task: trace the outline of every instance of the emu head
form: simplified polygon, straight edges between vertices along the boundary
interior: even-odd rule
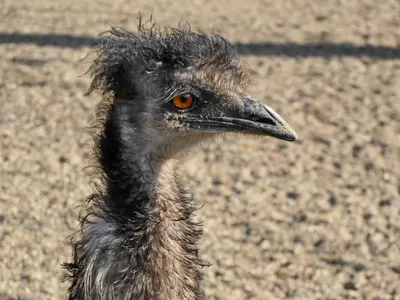
[[[186,29],[168,29],[162,33],[155,27],[148,29],[139,26],[139,33],[131,33],[121,29],[112,28],[108,35],[102,37],[96,47],[98,55],[90,69],[94,78],[91,89],[98,89],[111,96],[113,113],[119,116],[118,126],[127,139],[135,138],[136,149],[160,157],[170,157],[205,139],[219,134],[230,132],[270,136],[289,141],[296,140],[296,134],[284,120],[268,106],[246,94],[247,75],[243,66],[229,42],[217,34],[196,33]]]

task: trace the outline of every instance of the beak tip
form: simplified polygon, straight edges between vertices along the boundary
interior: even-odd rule
[[[291,133],[291,138],[293,138],[289,141],[296,141],[298,138],[297,134],[292,128]]]
[[[284,130],[284,133],[279,137],[278,138],[285,140],[289,142],[293,142],[297,140],[298,138],[298,137],[295,131],[291,128],[286,127]]]

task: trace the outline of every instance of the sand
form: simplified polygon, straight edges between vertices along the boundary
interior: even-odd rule
[[[114,25],[135,29],[139,9],[146,17],[152,12],[158,24],[176,26],[180,20],[186,20],[195,28],[216,28],[236,45],[249,67],[252,80],[252,94],[278,111],[298,133],[300,139],[292,144],[269,138],[256,140],[231,138],[201,148],[182,165],[181,177],[193,190],[197,203],[204,206],[197,215],[205,223],[200,255],[212,265],[205,269],[204,287],[209,299],[400,299],[400,2],[396,0],[378,1],[369,0],[319,1],[305,0],[221,1],[112,1],[37,1],[5,0],[0,3],[0,226],[0,299],[66,299],[68,284],[62,282],[62,263],[70,260],[71,251],[65,239],[77,228],[78,206],[91,191],[89,184],[90,174],[84,167],[89,164],[90,152],[89,136],[86,128],[100,96],[86,94],[90,81],[84,74],[90,63],[90,59],[82,60],[88,53],[92,37]]]

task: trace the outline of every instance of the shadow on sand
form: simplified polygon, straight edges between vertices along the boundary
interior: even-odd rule
[[[316,43],[306,44],[261,42],[263,43],[235,43],[234,45],[241,55],[268,56],[299,57],[343,57],[347,56],[354,57],[367,57],[379,59],[400,59],[400,47],[396,47],[369,45],[359,46],[348,43]],[[12,33],[0,33],[0,44],[34,44],[40,46],[50,46],[66,48],[79,48],[88,47],[96,43],[98,39],[92,36],[75,36],[67,34],[34,34]]]

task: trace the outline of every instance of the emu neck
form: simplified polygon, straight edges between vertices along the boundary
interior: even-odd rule
[[[163,161],[155,159],[153,155],[138,155],[140,147],[135,128],[124,122],[124,114],[115,114],[111,111],[100,141],[100,160],[105,176],[105,195],[97,196],[92,212],[82,223],[82,242],[76,244],[74,266],[76,274],[71,289],[70,299],[122,299],[165,300],[178,299],[197,300],[203,298],[200,288],[201,274],[199,270],[203,265],[198,256],[197,244],[201,234],[201,227],[192,220],[193,205],[189,196],[184,193],[177,183],[174,160]]]

